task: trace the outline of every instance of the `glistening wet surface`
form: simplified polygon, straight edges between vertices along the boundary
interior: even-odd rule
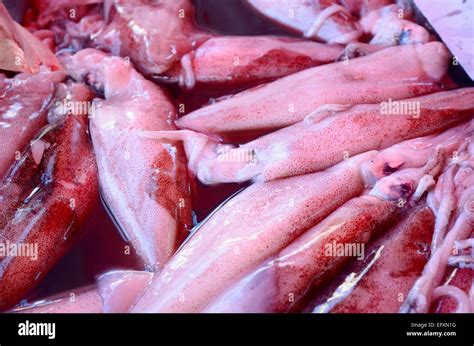
[[[83,226],[83,235],[73,248],[55,267],[28,297],[29,303],[63,291],[75,290],[93,283],[98,275],[114,269],[142,269],[132,250],[123,239],[98,197],[97,203],[87,221]],[[225,35],[288,34],[284,31],[256,16],[238,0],[195,0],[197,25],[209,30]],[[200,222],[224,201],[238,191],[246,186],[245,184],[230,184],[214,186],[206,186],[195,180],[192,184],[193,196],[193,209],[196,222]],[[229,88],[207,89],[199,88],[188,93],[165,86],[174,98],[174,102],[178,105],[183,101],[187,113],[209,102],[209,99],[241,91]],[[236,138],[236,142],[246,141],[247,139]]]

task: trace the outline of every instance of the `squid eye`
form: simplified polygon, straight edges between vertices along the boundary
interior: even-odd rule
[[[399,39],[399,43],[402,45],[411,43],[409,42],[411,35],[411,30],[409,29],[403,29],[401,33],[400,34]]]
[[[100,95],[102,95],[104,92],[104,86],[103,84],[98,82],[95,77],[93,73],[87,73],[84,78],[85,84],[92,88],[94,92]]]
[[[384,163],[383,170],[383,174],[386,176],[390,175],[395,172],[397,171],[398,167],[393,167],[388,163]]]
[[[392,188],[402,197],[406,197],[410,195],[412,193],[413,189],[412,185],[408,183],[402,183],[404,184],[396,185]]]

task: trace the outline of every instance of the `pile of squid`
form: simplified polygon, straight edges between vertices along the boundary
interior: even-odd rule
[[[0,311],[29,313],[48,312],[295,312],[318,313],[474,312],[474,87],[457,85],[447,71],[456,61],[444,44],[415,20],[414,8],[410,1],[370,0],[242,0],[242,5],[270,26],[279,26],[287,35],[222,36],[196,25],[194,3],[189,0],[61,0],[34,0],[19,25],[0,2],[0,142]],[[141,263],[141,270],[122,268],[100,274],[94,284],[32,302],[26,298],[76,243],[98,197]],[[193,213],[193,187],[197,183],[216,188],[233,182],[243,187],[197,223]],[[184,94],[207,88],[238,91],[214,99],[188,112],[169,93],[170,87],[184,90]],[[37,246],[36,260],[18,254],[23,244]]]

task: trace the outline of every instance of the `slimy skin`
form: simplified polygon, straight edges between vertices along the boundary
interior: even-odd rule
[[[13,309],[12,312],[25,313],[123,313],[127,311],[152,278],[153,274],[149,272],[144,272],[128,270],[119,270],[105,273],[97,279],[97,285],[69,291],[40,301]]]
[[[400,310],[402,312],[412,312],[423,313],[429,311],[433,301],[443,296],[450,296],[457,301],[456,312],[472,312],[469,301],[469,297],[467,293],[453,286],[442,284],[449,264],[462,268],[468,266],[472,256],[460,254],[462,242],[468,243],[472,241],[472,231],[474,227],[474,148],[471,135],[470,142],[466,143],[445,169],[434,190],[430,192],[428,202],[437,216],[434,229],[433,246],[433,252],[423,271],[422,275],[416,280]],[[437,194],[442,190],[443,194],[440,199]],[[450,189],[446,189],[446,184],[452,185]],[[447,198],[447,202],[442,201]]]
[[[72,111],[71,115],[57,114],[59,121],[43,128],[30,145],[23,152],[20,158],[10,169],[3,180],[0,189],[0,244],[29,244],[29,255],[16,256],[7,252],[4,257],[0,257],[0,311],[13,306],[44,277],[72,246],[80,233],[80,226],[96,202],[98,189],[97,169],[87,127],[87,115]],[[58,89],[56,100],[61,101],[86,102],[91,100],[93,95],[85,85],[72,83]]]
[[[351,200],[338,209],[314,227],[306,232],[269,261],[265,262],[249,273],[208,306],[204,311],[211,312],[289,312],[313,289],[333,277],[354,254],[334,255],[333,244],[353,244],[351,251],[359,244],[368,244],[373,235],[389,223],[405,204],[398,204],[400,200],[406,201],[416,191],[422,176],[430,173],[436,176],[436,169],[439,158],[437,152],[425,167],[418,169],[405,169],[379,180],[368,194]]]
[[[366,33],[372,33],[374,36],[369,43],[373,45],[385,45],[408,44],[420,44],[427,43],[430,39],[430,34],[425,28],[415,23],[400,17],[400,10],[403,14],[403,9],[397,5],[393,4],[373,11],[364,16],[361,21],[361,25]]]
[[[150,272],[127,270],[118,270],[105,273],[97,279],[97,287],[102,299],[102,308],[104,313],[125,313],[134,303],[141,293],[151,281],[154,274]]]
[[[339,58],[343,50],[341,45],[328,45],[295,38],[271,36],[221,36],[210,38],[187,56],[190,60],[188,69],[181,62],[157,79],[177,83],[190,89],[196,84],[204,85],[221,84],[238,85],[272,80],[281,77],[312,67],[327,63],[335,62]]]
[[[152,2],[144,0],[117,0],[105,2],[105,9],[107,25],[94,40],[93,45],[98,48],[106,48],[114,55],[129,57],[139,71],[147,75],[161,74],[166,71],[201,42],[210,36],[196,30],[193,23],[194,11],[192,3],[188,0],[181,0]]]
[[[162,89],[139,74],[126,61],[118,57],[108,57],[105,53],[90,49],[85,49],[71,57],[65,58],[65,65],[71,75],[78,80],[85,80],[95,88],[103,91],[105,99],[96,99],[92,110],[90,127],[99,173],[101,192],[106,204],[121,230],[130,241],[145,265],[152,269],[158,268],[166,262],[180,244],[191,225],[191,203],[185,154],[180,143],[174,143],[164,140],[157,141],[145,138],[138,134],[142,131],[174,130],[173,121],[176,117],[176,110]]]
[[[372,160],[366,163],[362,166],[362,170],[365,180],[370,184],[374,183],[381,178],[390,174],[401,168],[413,168],[420,167],[426,164],[430,153],[438,146],[442,147],[448,157],[453,157],[469,138],[474,135],[474,121],[472,120],[449,129],[438,134],[426,136],[404,141],[389,147],[383,150]]]
[[[362,33],[358,24],[347,9],[337,4],[337,1],[327,0],[315,0],[303,2],[299,0],[286,0],[280,1],[275,5],[275,1],[267,0],[247,0],[248,4],[260,14],[291,30],[302,33],[305,37],[330,43],[346,44],[358,38]]]
[[[210,217],[200,227],[153,280],[131,311],[136,312],[199,312],[231,283],[247,271],[284,247],[310,227],[319,222],[332,211],[351,198],[361,194],[365,185],[360,176],[360,164],[374,156],[375,152],[369,152],[344,162],[325,171],[307,175],[254,184],[229,200]]]
[[[407,299],[401,307],[399,312],[415,312],[419,313],[428,312],[433,299],[437,299],[441,296],[448,295],[450,291],[438,292],[436,295],[436,289],[442,286],[442,280],[446,271],[446,266],[456,240],[465,239],[469,237],[472,231],[474,223],[473,209],[474,199],[473,189],[471,187],[471,191],[467,191],[466,195],[467,203],[472,206],[462,211],[457,218],[453,226],[449,231],[440,247],[435,251],[425,267],[421,277],[417,279],[409,293]],[[470,306],[466,307],[461,305],[459,312],[465,312],[470,311]],[[456,291],[457,295],[462,292]]]
[[[397,313],[402,303],[399,299],[406,297],[411,286],[421,273],[427,260],[427,254],[421,251],[424,246],[428,247],[431,240],[434,224],[434,214],[425,204],[413,209],[394,227],[386,231],[374,245],[367,249],[366,253],[375,248],[384,245],[380,256],[343,301],[338,304],[330,311],[336,313]]]
[[[41,65],[53,71],[61,70],[62,68],[54,54],[42,42],[26,29],[13,20],[2,1],[0,4],[0,70],[31,73],[39,73]]]
[[[221,144],[214,138],[188,131],[168,133],[143,133],[148,137],[179,139],[183,140],[189,161],[189,167],[203,184],[238,182],[249,180],[264,181],[318,171],[334,165],[345,158],[370,150],[379,150],[402,141],[436,133],[471,118],[474,107],[471,100],[474,96],[474,88],[466,88],[443,92],[402,101],[412,104],[418,104],[420,108],[420,115],[382,114],[382,105],[359,105],[320,120],[311,118],[261,137],[248,143],[238,146]],[[437,144],[441,144],[451,151],[467,136],[473,133],[472,123],[456,130],[451,130],[444,135],[421,138],[405,145],[419,147],[406,150],[394,148],[385,154],[387,162],[391,161],[393,166],[401,163],[392,161],[405,155],[415,157],[414,153],[419,152],[419,157],[426,157],[426,153]],[[392,156],[394,151],[402,151],[396,156]]]
[[[396,100],[419,96],[441,90],[439,82],[446,72],[450,55],[445,46],[438,41],[422,45],[411,45],[391,47],[367,56],[312,68],[299,72],[270,83],[240,93],[192,112],[177,120],[177,124],[180,128],[194,130],[199,132],[223,135],[248,131],[261,131],[280,128],[301,121],[319,107],[329,105],[351,106],[358,104],[379,103],[390,99]]]
[[[362,196],[349,201],[335,211],[316,226],[306,232],[269,261],[253,270],[207,307],[203,312],[253,312],[257,313],[272,312],[287,312],[301,300],[312,287],[316,287],[330,278],[347,262],[351,260],[351,256],[338,256],[327,251],[332,248],[333,243],[340,244],[367,244],[371,238],[373,234],[393,217],[398,208],[394,202],[384,201],[372,196]]]
[[[28,305],[15,308],[10,312],[27,314],[34,313],[103,313],[101,297],[97,289],[93,286],[89,286],[61,293],[56,296],[50,297],[46,299],[38,301]]]
[[[55,85],[60,82],[64,77],[64,73],[60,72],[53,72],[43,69],[36,75],[24,73],[19,74],[12,78],[7,78],[0,73],[0,93],[2,96],[0,99],[0,135],[1,146],[0,155],[0,178],[2,178],[11,164],[15,161],[15,152],[21,151],[34,136],[47,122],[47,112],[54,97]]]

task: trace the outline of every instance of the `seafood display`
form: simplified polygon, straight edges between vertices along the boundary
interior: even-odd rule
[[[232,24],[215,16],[218,3],[204,0],[109,0],[32,1],[16,8],[0,2],[0,151],[0,312],[19,313],[474,313],[474,86],[451,51],[422,19],[414,1],[370,0],[236,0]],[[248,32],[234,29],[249,24]]]

